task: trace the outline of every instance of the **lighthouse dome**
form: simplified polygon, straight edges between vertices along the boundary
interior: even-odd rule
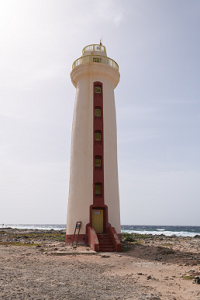
[[[93,44],[89,45],[83,48],[82,53],[83,56],[92,55],[94,55],[107,56],[106,49],[106,47],[102,45],[98,44]]]

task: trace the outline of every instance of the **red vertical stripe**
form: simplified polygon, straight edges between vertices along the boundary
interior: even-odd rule
[[[103,206],[104,204],[104,162],[103,151],[104,147],[103,143],[104,139],[103,126],[103,84],[100,82],[94,82],[93,91],[93,102],[94,100],[93,109],[93,205],[99,207]],[[95,184],[101,184],[102,186],[102,194],[100,195],[95,195]],[[95,157],[101,157],[101,167],[95,167]],[[101,133],[101,141],[95,141],[95,132],[97,133]],[[101,117],[95,116],[95,108],[101,109]],[[101,93],[95,93],[95,87],[100,87],[101,89]]]

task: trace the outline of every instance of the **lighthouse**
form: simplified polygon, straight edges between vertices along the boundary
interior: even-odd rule
[[[107,57],[106,48],[101,43],[87,46],[83,48],[81,57],[74,61],[70,76],[76,91],[72,129],[71,144],[70,173],[69,193],[67,215],[67,224],[65,240],[66,244],[70,244],[75,240],[80,244],[89,244],[91,248],[97,251],[121,251],[121,234],[118,179],[117,146],[116,111],[115,106],[114,90],[119,82],[120,76],[118,64],[112,59]]]

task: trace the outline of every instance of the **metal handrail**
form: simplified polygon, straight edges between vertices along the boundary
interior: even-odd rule
[[[91,63],[100,63],[108,65],[114,67],[118,72],[119,70],[119,66],[115,61],[110,58],[104,56],[94,55],[86,55],[88,56],[83,56],[74,61],[74,63],[72,65],[72,69],[73,69],[77,66],[82,64]]]
[[[106,53],[106,47],[102,45],[96,44],[92,44],[90,45],[89,45],[83,48],[82,53],[83,54],[87,51],[102,51]]]

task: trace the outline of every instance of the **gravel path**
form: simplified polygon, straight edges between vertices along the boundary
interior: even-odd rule
[[[52,256],[40,253],[39,251],[32,252],[24,247],[8,246],[10,247],[0,246],[0,255],[1,259],[0,264],[0,299],[39,299],[81,299],[79,300],[93,299],[157,299],[151,297],[150,292],[151,289],[134,283],[134,280],[125,276],[109,276],[103,275],[108,266],[103,266],[90,261],[89,256],[85,257],[86,262],[82,261],[84,258],[84,254],[81,258],[75,255],[65,256]]]
[[[64,232],[47,232],[36,230],[34,231],[0,230],[0,299],[7,300],[18,299],[23,300],[32,299],[37,300],[49,299],[62,300],[66,299],[75,300],[150,300],[200,300],[200,284],[195,284],[193,279],[196,274],[200,274],[200,238],[183,238],[159,236],[149,236],[140,240],[122,244],[128,251],[120,254],[116,253],[107,254],[103,253],[96,254],[87,247],[80,246],[76,249],[64,244]],[[78,251],[85,254],[78,255]]]

